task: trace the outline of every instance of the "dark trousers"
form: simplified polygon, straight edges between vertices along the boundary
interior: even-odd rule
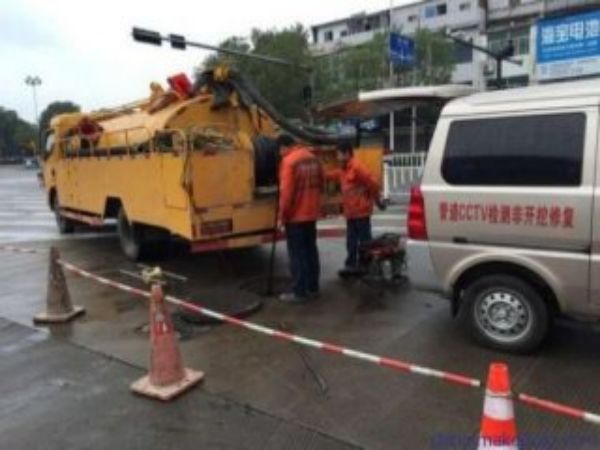
[[[317,242],[316,221],[308,222],[292,223],[286,224],[286,232],[287,246],[290,263],[290,270],[293,282],[292,290],[295,295],[301,297],[306,297],[308,293],[315,293],[319,291],[320,264],[317,246]]]
[[[347,219],[347,234],[346,238],[347,250],[347,258],[345,264],[346,268],[358,268],[361,262],[359,259],[359,244],[372,240],[371,225],[371,221],[369,216],[364,218]]]

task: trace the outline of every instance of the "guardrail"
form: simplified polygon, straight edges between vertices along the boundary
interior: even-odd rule
[[[417,152],[413,153],[401,153],[386,155],[384,159],[383,176],[384,174],[384,198],[389,200],[395,197],[407,196],[410,185],[417,183],[420,179],[423,171],[427,155],[427,152]]]

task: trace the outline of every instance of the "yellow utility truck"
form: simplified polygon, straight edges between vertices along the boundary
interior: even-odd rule
[[[71,233],[77,221],[100,227],[108,219],[116,219],[122,249],[129,258],[138,259],[161,248],[172,235],[188,240],[192,252],[259,245],[282,236],[274,232],[276,220],[278,155],[275,138],[281,130],[286,130],[313,148],[315,153],[325,167],[335,166],[335,139],[320,132],[296,127],[279,115],[242,76],[224,67],[205,72],[193,85],[184,74],[170,77],[168,90],[153,82],[147,99],[112,109],[105,109],[89,113],[73,113],[56,116],[46,133],[43,178],[49,204],[56,216],[57,225],[62,233]],[[323,218],[341,214],[341,202],[338,186],[328,184],[324,190]],[[366,150],[356,152],[377,176],[381,177],[381,151]]]

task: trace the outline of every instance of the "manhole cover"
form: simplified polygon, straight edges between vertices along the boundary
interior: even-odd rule
[[[237,289],[218,288],[208,290],[196,291],[193,295],[191,300],[186,299],[187,302],[227,315],[238,318],[247,317],[260,309],[263,305],[263,301],[259,296],[254,293]],[[203,325],[221,323],[220,321],[181,307],[178,312],[183,321],[195,325]]]
[[[240,285],[240,290],[248,292],[262,297],[277,296],[282,293],[290,290],[292,283],[291,279],[289,277],[279,276],[274,276],[272,283],[272,292],[268,293],[269,287],[269,282],[268,278],[263,276],[264,277],[259,277],[253,278],[244,282]]]

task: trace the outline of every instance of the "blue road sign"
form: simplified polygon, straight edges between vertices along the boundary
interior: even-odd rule
[[[415,44],[413,39],[391,32],[389,39],[389,56],[394,65],[414,65],[415,61]]]

